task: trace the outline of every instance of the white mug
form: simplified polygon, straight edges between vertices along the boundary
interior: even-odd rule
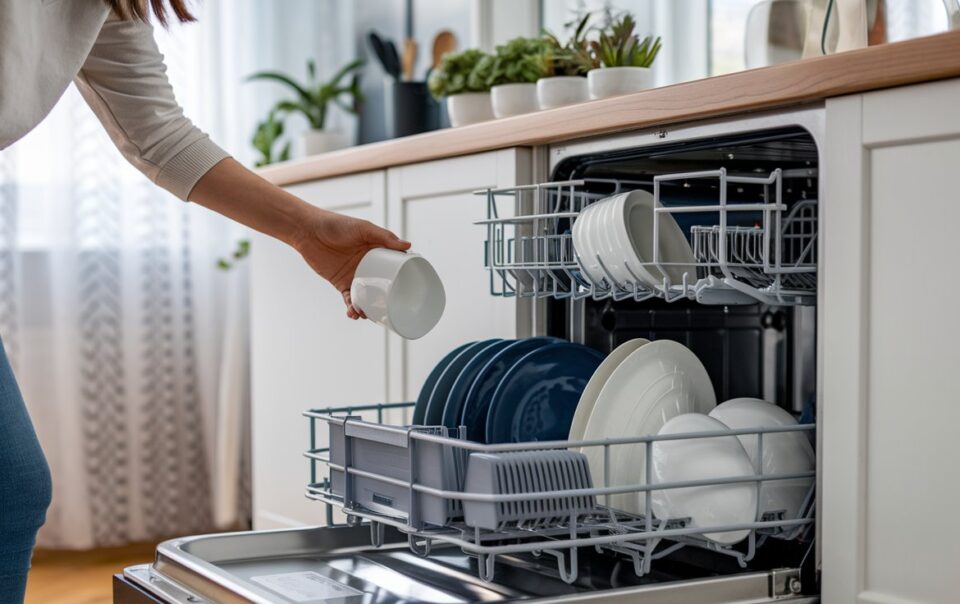
[[[402,252],[381,248],[369,251],[360,261],[351,285],[351,303],[371,320],[380,324],[407,339],[417,339],[427,334],[439,321],[445,308],[445,294],[442,282],[431,264],[419,254]]]

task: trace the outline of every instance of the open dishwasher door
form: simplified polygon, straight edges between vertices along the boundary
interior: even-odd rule
[[[406,536],[387,528],[381,548],[371,547],[369,526],[325,527],[221,534],[177,539],[160,544],[154,564],[131,567],[115,578],[114,604],[160,602],[166,604],[298,603],[493,602],[509,601],[564,602],[584,601],[662,603],[736,603],[777,601],[812,602],[817,599],[800,596],[799,570],[783,569],[727,575],[729,569],[700,567],[688,560],[658,567],[657,571],[640,578],[623,559],[585,550],[579,561],[581,577],[571,585],[562,581],[552,560],[526,555],[500,557],[496,577],[491,583],[477,578],[477,559],[453,547],[437,547],[424,559],[409,550]]]

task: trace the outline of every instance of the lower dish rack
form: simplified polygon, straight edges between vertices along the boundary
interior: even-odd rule
[[[493,581],[498,555],[525,553],[555,558],[560,579],[569,583],[578,579],[577,548],[588,547],[626,557],[638,577],[650,573],[653,563],[683,548],[698,548],[731,557],[744,569],[767,540],[807,539],[814,525],[814,471],[767,475],[758,461],[753,474],[659,483],[652,482],[652,450],[657,442],[737,436],[755,437],[756,460],[763,460],[764,436],[789,432],[813,433],[814,424],[582,441],[565,441],[483,444],[463,439],[464,432],[421,426],[394,426],[382,423],[386,411],[412,408],[413,402],[307,410],[304,414],[309,421],[310,447],[305,453],[311,467],[306,497],[327,504],[327,523],[333,524],[333,509],[341,509],[351,527],[367,521],[373,546],[383,544],[384,527],[391,527],[407,535],[408,545],[415,554],[429,557],[433,543],[450,544],[477,558],[480,579]],[[751,522],[694,526],[689,518],[657,518],[651,511],[654,491],[714,488],[726,485],[752,485],[758,492]],[[774,481],[810,481],[800,512],[788,518],[784,511],[761,511],[760,487]],[[637,484],[609,485],[608,470],[613,447],[645,446],[645,470]],[[629,513],[608,505],[613,496],[627,494],[642,500],[642,513]],[[581,449],[602,449],[603,465],[598,477],[590,477]],[[745,538],[734,544],[716,542],[709,535],[742,531]],[[330,436],[330,447],[318,446],[324,427]],[[358,414],[376,411],[377,421],[366,421]]]

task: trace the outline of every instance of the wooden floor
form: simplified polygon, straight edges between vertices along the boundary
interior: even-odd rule
[[[112,575],[128,566],[152,561],[156,544],[142,544],[116,548],[77,552],[59,551],[37,551],[34,556],[32,569],[28,578],[26,604],[112,604]]]

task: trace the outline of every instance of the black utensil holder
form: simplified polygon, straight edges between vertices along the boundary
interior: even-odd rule
[[[386,120],[388,137],[395,138],[440,129],[440,105],[430,94],[425,81],[394,81],[387,84]]]

